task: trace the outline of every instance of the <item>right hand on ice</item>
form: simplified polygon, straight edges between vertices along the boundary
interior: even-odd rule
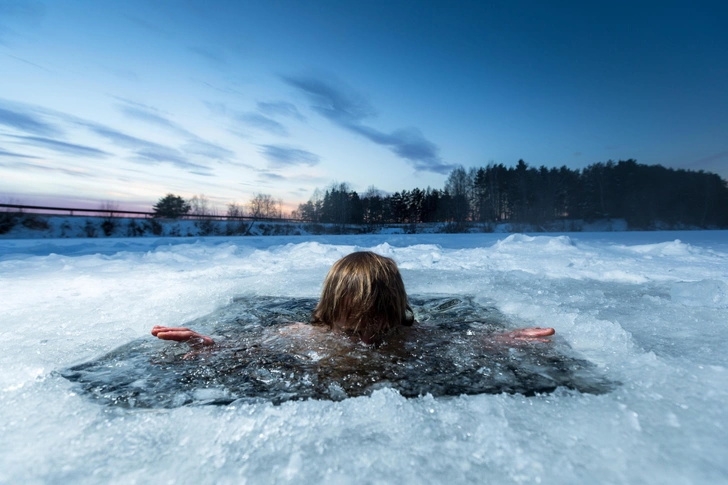
[[[207,336],[202,335],[188,328],[182,327],[174,327],[154,326],[151,332],[153,335],[163,340],[170,340],[189,343],[191,345],[203,345],[205,346],[214,345],[213,339]]]

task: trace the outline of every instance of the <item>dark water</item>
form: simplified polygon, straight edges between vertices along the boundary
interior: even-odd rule
[[[594,365],[574,355],[568,345],[557,337],[551,342],[499,342],[493,335],[517,327],[493,307],[480,305],[466,297],[444,297],[410,298],[417,322],[414,327],[391,336],[377,348],[306,325],[290,328],[291,322],[307,322],[317,300],[263,297],[238,298],[227,307],[185,325],[212,334],[220,345],[210,350],[192,352],[186,344],[163,342],[151,336],[133,341],[97,359],[61,371],[61,375],[74,382],[90,397],[106,404],[125,407],[165,408],[199,404],[226,404],[236,401],[270,401],[276,404],[290,400],[313,399],[337,400],[369,394],[377,388],[392,387],[408,398],[431,393],[434,397],[487,393],[521,393],[527,395],[552,392],[560,386],[588,393],[607,393],[614,385],[602,377]]]

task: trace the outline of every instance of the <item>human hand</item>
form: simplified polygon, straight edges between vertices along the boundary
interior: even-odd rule
[[[530,328],[518,329],[501,335],[498,337],[504,337],[510,339],[529,341],[549,342],[549,339],[545,338],[555,334],[555,330],[551,328],[532,327],[534,328]]]
[[[182,327],[174,327],[154,326],[151,333],[158,338],[164,340],[170,340],[182,342],[186,342],[193,346],[207,346],[214,345],[213,339],[207,336],[202,335],[188,328]]]

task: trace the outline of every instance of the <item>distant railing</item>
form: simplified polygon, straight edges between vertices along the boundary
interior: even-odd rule
[[[93,209],[71,208],[54,207],[11,204],[0,204],[0,208],[18,209],[20,211],[30,211],[33,213],[49,215],[57,215],[55,214],[48,214],[43,211],[63,212],[67,212],[69,216],[74,216],[79,215],[73,213],[85,213],[85,215],[95,214],[100,216],[121,217],[123,216],[116,216],[113,214],[121,214],[148,217],[155,215],[153,213],[138,211],[128,211],[112,209]]]
[[[155,212],[133,211],[110,209],[93,209],[71,208],[40,206],[13,204],[0,204],[0,208],[15,209],[21,212],[26,211],[37,214],[48,215],[67,215],[72,217],[83,216],[89,216],[119,218],[127,217],[146,218],[152,218],[156,216]],[[178,219],[193,220],[247,221],[282,222],[311,222],[305,220],[285,218],[278,218],[243,216],[213,215],[215,214],[203,215],[186,214]],[[67,214],[57,214],[58,212]]]

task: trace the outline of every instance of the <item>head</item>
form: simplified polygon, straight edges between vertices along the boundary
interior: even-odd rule
[[[393,328],[403,325],[411,325],[414,321],[400,273],[395,263],[392,259],[369,252],[356,252],[346,256],[335,263],[325,278],[321,298],[312,316],[312,323],[327,326],[360,336],[364,342],[377,342]]]

